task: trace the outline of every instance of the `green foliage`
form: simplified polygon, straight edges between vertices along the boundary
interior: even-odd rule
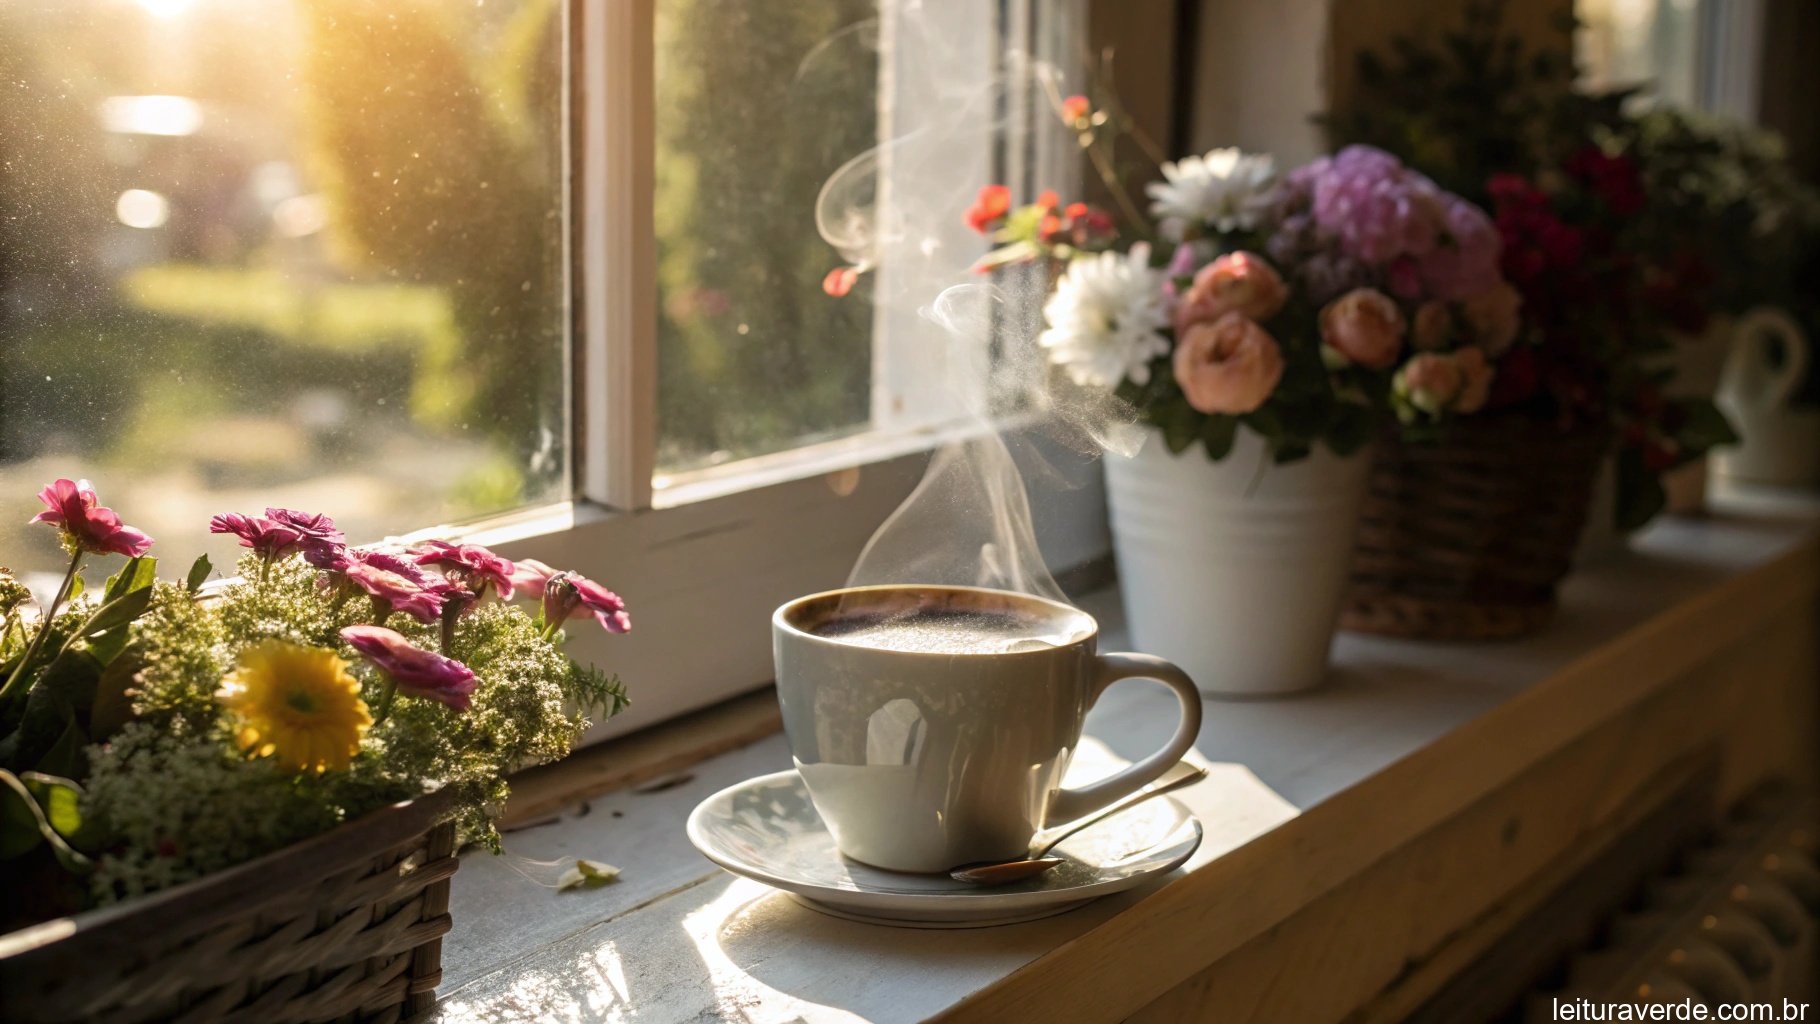
[[[243,649],[267,639],[335,649],[349,662],[369,707],[380,706],[386,679],[339,641],[340,628],[370,619],[372,606],[365,598],[345,600],[317,585],[319,571],[295,558],[264,568],[251,553],[239,563],[240,580],[199,601],[183,586],[160,582],[132,635],[131,722],[119,727],[105,746],[90,748],[94,762],[80,811],[112,836],[91,879],[91,897],[101,903],[127,898],[194,878],[285,846],[385,805],[441,788],[453,791],[462,838],[498,850],[499,838],[489,819],[507,796],[506,773],[565,756],[588,726],[624,707],[624,692],[614,677],[575,665],[520,607],[489,602],[460,618],[449,654],[468,665],[478,677],[470,709],[461,712],[432,700],[398,694],[389,717],[366,732],[349,771],[298,775],[283,772],[269,759],[248,759],[233,744],[234,723],[215,700],[215,692]],[[386,624],[425,649],[438,646],[440,629],[393,614]]]

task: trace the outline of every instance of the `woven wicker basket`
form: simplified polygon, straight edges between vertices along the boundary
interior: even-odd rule
[[[449,882],[457,867],[447,799],[433,796],[382,809],[334,830],[234,868],[131,902],[41,924],[0,937],[0,1020],[18,1023],[85,1021],[131,1024],[153,1021],[295,1024],[330,1021],[395,1022],[431,1007],[440,976],[441,938],[449,929]]]
[[[1609,431],[1602,427],[1566,432],[1521,416],[1492,416],[1460,418],[1444,441],[1411,443],[1392,432],[1376,449],[1352,562],[1352,581],[1340,625],[1352,631],[1431,639],[1500,639],[1524,635],[1544,627],[1554,614],[1557,584],[1568,573],[1585,520],[1600,462],[1609,447]]]

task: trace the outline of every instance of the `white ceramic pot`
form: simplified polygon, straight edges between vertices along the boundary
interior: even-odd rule
[[[1310,458],[1286,466],[1268,465],[1264,440],[1241,426],[1232,453],[1214,463],[1198,443],[1179,456],[1171,455],[1160,436],[1152,435],[1135,458],[1106,456],[1111,523],[1133,648],[1175,661],[1208,696],[1271,696],[1305,690],[1322,682],[1348,576],[1350,556],[1369,469],[1368,453],[1339,459],[1318,445]]]
[[[1767,307],[1751,311],[1739,320],[1716,400],[1741,435],[1741,444],[1715,452],[1715,470],[1719,475],[1743,482],[1790,487],[1813,487],[1820,482],[1820,410],[1792,405],[1793,396],[1805,379],[1810,360],[1810,345],[1802,329],[1782,310]],[[1780,345],[1779,366],[1771,356],[1771,344]]]

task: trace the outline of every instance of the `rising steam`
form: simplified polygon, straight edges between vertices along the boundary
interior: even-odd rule
[[[849,265],[872,272],[875,325],[891,333],[891,372],[925,384],[908,404],[883,395],[885,426],[968,428],[935,454],[919,486],[872,537],[849,576],[849,586],[916,583],[982,586],[1063,598],[1037,547],[1030,502],[1079,485],[1081,474],[1050,462],[1045,449],[1091,460],[1107,450],[1134,455],[1144,436],[1134,409],[1105,391],[1078,387],[1051,370],[1038,343],[1042,302],[1050,287],[1046,267],[1028,266],[1001,269],[990,285],[970,269],[985,247],[960,216],[980,186],[1003,178],[990,157],[1009,124],[1030,122],[1073,146],[1060,120],[1046,115],[1061,74],[1055,66],[1020,53],[1003,57],[995,74],[990,25],[977,33],[932,33],[927,26],[984,14],[996,7],[967,0],[933,0],[887,5],[876,33],[855,33],[851,41],[881,43],[881,144],[843,164],[822,187],[814,214],[819,232]],[[1068,189],[1067,181],[1025,181],[1012,187]],[[899,418],[898,404],[906,404],[914,419]],[[894,103],[905,95],[919,98],[915,104]]]

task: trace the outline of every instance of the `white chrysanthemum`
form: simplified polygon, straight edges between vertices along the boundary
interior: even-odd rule
[[[1246,155],[1236,148],[1227,148],[1161,165],[1166,181],[1148,184],[1147,191],[1152,200],[1151,213],[1161,221],[1179,227],[1184,224],[1206,224],[1221,232],[1254,228],[1275,177],[1274,160],[1268,155]]]
[[[1169,323],[1162,274],[1149,267],[1149,246],[1138,243],[1126,256],[1110,251],[1074,260],[1043,308],[1048,327],[1038,338],[1051,362],[1061,367],[1076,383],[1111,388],[1127,377],[1140,385],[1149,382],[1151,360],[1169,352],[1168,342],[1158,331]]]

